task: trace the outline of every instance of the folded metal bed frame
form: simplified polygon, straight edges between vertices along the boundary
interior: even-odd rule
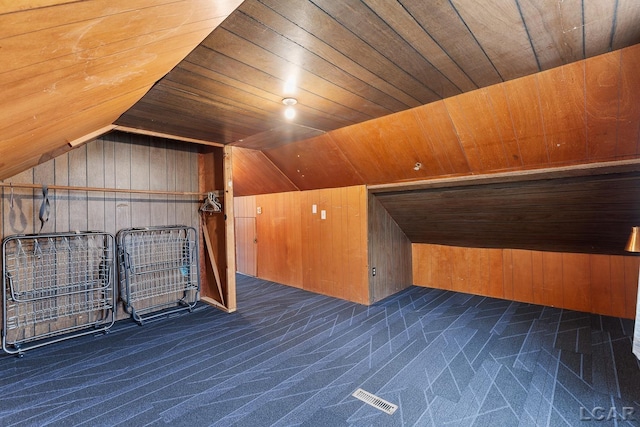
[[[2,281],[3,303],[2,347],[5,352],[22,356],[24,351],[73,337],[107,331],[115,322],[115,241],[111,234],[99,232],[84,232],[80,233],[62,233],[35,235],[18,235],[5,237],[2,244]]]
[[[191,311],[199,300],[200,295],[199,266],[196,230],[192,227],[177,225],[175,226],[159,227],[132,228],[120,230],[116,236],[119,265],[120,298],[126,311],[131,314],[133,319],[141,325],[148,320],[171,313],[183,310]]]

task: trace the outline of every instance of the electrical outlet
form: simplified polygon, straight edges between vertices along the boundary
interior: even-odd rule
[[[262,209],[261,207],[257,207],[257,214],[261,214],[262,213]]]
[[[376,276],[376,274],[377,272],[375,267],[373,267],[372,270],[372,276]]]

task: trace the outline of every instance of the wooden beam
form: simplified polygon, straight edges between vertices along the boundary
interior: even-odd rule
[[[640,159],[626,160],[588,164],[583,164],[551,168],[537,169],[475,175],[456,176],[444,178],[407,182],[375,185],[367,186],[369,192],[375,194],[382,193],[440,188],[513,182],[521,182],[545,179],[567,178],[573,177],[599,175],[640,171]]]
[[[73,148],[77,147],[82,144],[95,139],[104,134],[114,129],[117,126],[112,124],[113,125],[108,125],[88,134],[81,137],[68,142],[69,146],[73,147]]]
[[[139,134],[169,139],[193,143],[203,145],[219,147],[223,147],[224,144],[216,142],[197,139],[179,136],[177,135],[169,134],[130,127],[118,125],[114,127],[114,130],[130,133]]]
[[[225,243],[227,266],[227,296],[226,300],[228,309],[231,313],[236,310],[236,282],[235,237],[234,214],[233,174],[232,173],[232,146],[225,146],[223,150],[223,179],[225,184],[224,197],[225,231]]]

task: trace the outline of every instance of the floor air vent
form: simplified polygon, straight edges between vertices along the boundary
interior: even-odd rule
[[[376,396],[368,392],[361,389],[357,389],[352,395],[358,399],[378,409],[390,415],[394,413],[398,407],[398,406]]]

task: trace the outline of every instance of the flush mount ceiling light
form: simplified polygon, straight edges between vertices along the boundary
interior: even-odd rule
[[[282,103],[287,106],[292,106],[296,104],[297,104],[297,99],[291,97],[287,97],[282,100]]]
[[[292,107],[297,104],[297,100],[295,98],[287,97],[282,100],[282,102],[286,107],[284,112],[285,118],[289,119],[290,120],[294,118],[296,113],[294,108]]]

